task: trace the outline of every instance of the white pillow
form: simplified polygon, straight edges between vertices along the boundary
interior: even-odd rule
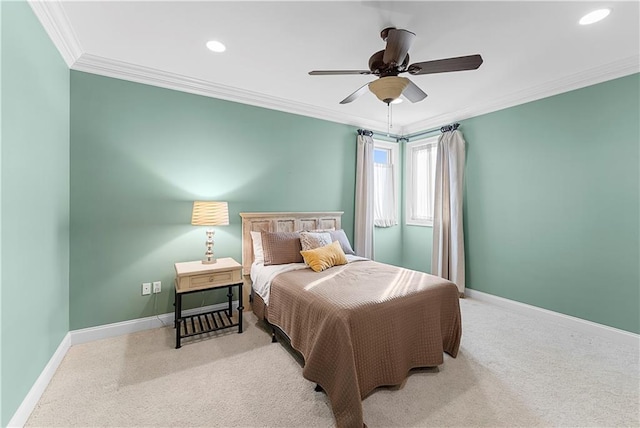
[[[332,243],[332,239],[330,234],[326,232],[300,232],[300,238],[302,251],[306,251],[311,250],[328,245]]]
[[[262,233],[258,231],[250,231],[253,244],[254,259],[254,263],[264,263],[264,256],[262,244]]]

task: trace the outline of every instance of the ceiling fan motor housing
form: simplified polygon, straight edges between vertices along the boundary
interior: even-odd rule
[[[380,50],[372,55],[369,60],[369,69],[374,75],[383,76],[396,76],[400,73],[405,71],[408,65],[409,61],[409,54],[407,54],[401,64],[398,65],[394,64],[386,64],[383,59],[385,50]]]

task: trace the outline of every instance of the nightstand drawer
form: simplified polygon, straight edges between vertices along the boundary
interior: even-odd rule
[[[205,274],[186,276],[178,278],[178,288],[179,292],[189,291],[199,289],[206,289],[222,285],[230,285],[242,282],[241,270],[236,269],[232,270],[217,271]]]
[[[190,281],[188,288],[198,288],[204,286],[209,286],[221,284],[225,284],[236,283],[241,281],[241,275],[239,270],[228,270],[230,271],[217,272],[203,275],[191,276]]]

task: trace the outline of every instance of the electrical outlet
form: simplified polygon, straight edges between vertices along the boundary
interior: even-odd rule
[[[154,281],[153,284],[153,293],[160,293],[161,291],[161,281]]]
[[[150,295],[151,293],[151,283],[143,283],[142,286],[142,295]]]

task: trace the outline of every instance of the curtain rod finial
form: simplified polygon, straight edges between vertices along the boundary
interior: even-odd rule
[[[362,129],[358,129],[358,135],[363,135],[371,137],[373,136],[373,132],[369,130]]]
[[[460,125],[458,122],[455,123],[441,127],[440,130],[442,133],[447,132],[453,131],[457,130]]]

